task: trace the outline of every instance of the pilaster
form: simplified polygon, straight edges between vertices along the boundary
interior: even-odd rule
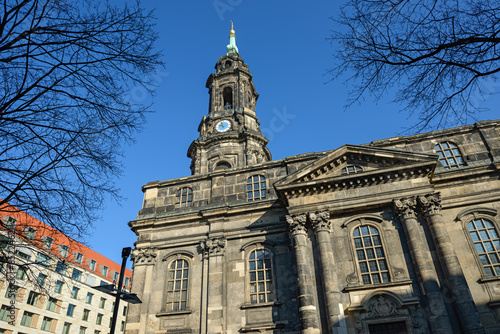
[[[227,241],[224,237],[210,237],[200,242],[200,246],[203,256],[203,286],[205,291],[204,296],[205,303],[202,303],[202,309],[201,318],[202,320],[201,333],[212,334],[225,332],[224,288],[225,284],[224,279],[224,254]]]
[[[142,303],[138,304],[129,304],[130,309],[126,319],[129,324],[135,323],[137,326],[129,325],[126,327],[131,329],[131,331],[138,329],[138,333],[146,333],[148,321],[149,311],[150,301],[152,292],[154,268],[156,263],[157,253],[157,249],[152,247],[145,248],[136,248],[132,251],[131,256],[133,263],[134,274],[132,283],[131,292],[140,296]]]
[[[425,246],[425,242],[420,233],[420,229],[416,214],[417,206],[417,201],[415,197],[408,197],[399,199],[393,201],[394,211],[398,214],[406,236],[412,260],[417,270],[418,280],[420,284],[424,299],[426,316],[433,333],[451,334],[453,332],[449,317],[442,296],[437,273],[434,266],[430,252]]]
[[[485,333],[475,304],[470,293],[467,283],[442,217],[441,210],[441,201],[439,192],[427,195],[418,197],[418,201],[423,211],[430,230],[440,263],[446,276],[448,287],[453,296],[451,301],[456,310],[460,324],[463,330],[468,333]]]
[[[301,325],[301,334],[316,334],[320,333],[319,321],[316,306],[317,304],[314,292],[315,288],[311,265],[312,259],[308,258],[307,253],[307,218],[306,214],[300,214],[298,215],[287,215],[286,219],[289,225],[290,231],[290,236],[292,240],[294,249],[298,278],[298,291],[299,313]]]
[[[321,266],[321,277],[323,286],[325,291],[328,320],[328,324],[330,331],[334,334],[339,333],[340,322],[339,315],[340,293],[338,285],[338,281],[335,261],[331,244],[330,234],[331,228],[330,215],[328,211],[320,211],[322,212],[309,213],[309,219],[311,222],[316,235],[316,240],[319,251]]]

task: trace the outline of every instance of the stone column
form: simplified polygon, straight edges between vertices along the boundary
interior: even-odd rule
[[[298,290],[299,313],[301,324],[301,334],[320,334],[319,320],[317,316],[316,303],[314,292],[315,285],[313,280],[311,264],[314,259],[307,257],[307,230],[306,226],[307,218],[305,214],[291,216],[289,215],[285,217],[289,225],[290,231],[290,237],[292,241],[294,249],[298,279],[297,289]]]
[[[423,211],[428,224],[441,266],[446,277],[447,284],[451,294],[451,301],[455,308],[462,329],[467,333],[484,333],[484,329],[481,322],[476,306],[471,295],[460,264],[449,236],[444,223],[441,212],[441,202],[439,193],[432,194],[418,197],[419,203]]]
[[[328,211],[321,211],[323,212],[309,213],[309,218],[313,226],[316,236],[316,240],[319,251],[321,266],[321,275],[326,297],[326,302],[328,318],[328,325],[331,333],[335,334],[339,333],[340,323],[339,314],[340,292],[338,286],[338,282],[333,253],[330,236],[331,224],[329,219],[330,215]]]
[[[226,241],[225,237],[213,237],[200,242],[200,246],[203,253],[204,263],[204,271],[203,275],[206,280],[203,285],[206,290],[206,310],[201,314],[205,321],[202,320],[202,333],[212,334],[225,332],[224,301],[224,296],[223,292],[224,284],[224,266],[223,266]]]
[[[157,248],[135,248],[130,255],[133,262],[133,272],[131,292],[138,295],[142,302],[139,304],[129,304],[129,309],[127,317],[126,333],[145,333],[150,329],[146,327],[149,322],[147,318],[149,314],[149,305],[152,292],[153,278],[153,270],[157,255]]]
[[[453,332],[450,320],[444,303],[443,298],[439,284],[438,276],[433,263],[430,252],[425,246],[425,240],[421,237],[419,225],[416,216],[416,212],[417,202],[415,197],[409,197],[396,200],[393,202],[395,211],[399,216],[400,221],[403,227],[413,263],[414,263],[422,292],[425,305],[425,312],[432,332],[444,334]]]

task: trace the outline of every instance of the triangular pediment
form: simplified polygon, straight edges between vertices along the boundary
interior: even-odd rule
[[[381,180],[381,178],[408,178],[415,177],[419,175],[427,175],[434,169],[438,157],[434,154],[417,153],[408,151],[347,144],[335,150],[306,166],[289,175],[275,184],[276,189],[280,190],[289,189],[295,187],[306,187],[328,183],[338,183],[343,184],[351,182],[355,179],[360,179],[368,183],[375,180]],[[360,181],[355,181],[359,184]]]

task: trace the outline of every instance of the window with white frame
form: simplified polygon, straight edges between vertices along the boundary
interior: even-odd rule
[[[170,263],[167,276],[166,303],[166,308],[167,312],[172,311],[181,311],[187,309],[188,295],[189,262],[184,259],[176,259]]]
[[[45,236],[43,240],[43,247],[50,250],[51,248],[52,250],[53,241],[54,241],[51,237]]]
[[[83,254],[78,252],[74,253],[74,259],[77,264],[82,264],[83,258]]]
[[[373,284],[386,283],[390,281],[390,275],[385,253],[380,234],[376,227],[370,225],[358,226],[353,230],[352,237],[357,262],[360,272],[363,285],[364,284]]]
[[[457,145],[451,142],[446,141],[437,144],[434,149],[436,153],[439,157],[439,162],[443,165],[446,170],[451,169],[455,169],[464,166],[464,161],[461,153]]]
[[[59,251],[61,256],[63,257],[67,257],[68,255],[69,250],[69,246],[65,245],[59,245]]]
[[[483,218],[478,218],[471,221],[467,224],[467,228],[471,237],[475,249],[479,257],[479,259],[487,276],[490,277],[500,276],[500,240],[497,231],[492,222]]]
[[[248,263],[249,285],[250,304],[266,303],[272,301],[273,291],[271,260],[271,253],[265,249],[257,249],[250,252]]]
[[[96,260],[90,259],[89,264],[89,269],[93,271],[96,269]]]

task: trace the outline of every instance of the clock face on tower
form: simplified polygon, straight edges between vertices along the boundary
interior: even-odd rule
[[[231,122],[228,120],[220,120],[216,125],[215,129],[219,132],[225,132],[229,130],[231,126]]]

